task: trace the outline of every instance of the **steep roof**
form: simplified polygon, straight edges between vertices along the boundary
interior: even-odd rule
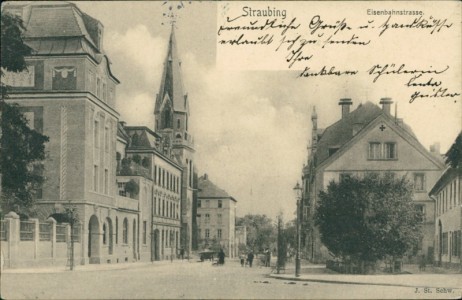
[[[159,92],[157,97],[155,110],[156,112],[160,111],[163,102],[167,95],[172,102],[174,112],[188,112],[188,108],[187,97],[184,93],[181,70],[181,62],[179,58],[177,48],[173,25],[172,30],[170,35],[167,54],[164,64],[164,67]]]
[[[198,198],[228,198],[236,202],[238,202],[236,200],[225,191],[217,186],[212,182],[208,178],[207,174],[204,175],[198,178]]]
[[[382,115],[390,119],[395,119],[388,115],[378,106],[369,101],[359,105],[356,110],[352,111],[345,117],[325,129],[322,133],[317,143],[315,157],[316,165],[319,165],[329,157],[329,148],[340,148],[348,142],[354,137],[354,126],[357,133],[364,128],[379,116]],[[399,126],[413,137],[416,139],[415,135],[407,124],[400,122],[395,122],[397,126]]]
[[[462,176],[462,169],[456,169],[451,167],[447,167],[447,168],[438,180],[434,185],[429,193],[430,196],[435,196],[452,180],[456,177],[458,176]]]
[[[24,42],[34,50],[34,55],[46,55],[87,54],[91,57],[99,64],[104,58],[107,59],[107,64],[109,73],[115,81],[119,82],[117,78],[113,75],[110,69],[110,61],[103,51],[101,42],[102,36],[98,33],[102,31],[103,25],[96,19],[82,12],[75,4],[63,1],[33,1],[29,2],[9,2],[2,7],[5,11],[22,17],[26,29],[24,33]]]

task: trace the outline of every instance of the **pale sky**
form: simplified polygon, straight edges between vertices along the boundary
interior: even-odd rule
[[[153,115],[155,96],[158,92],[170,29],[169,19],[162,15],[168,13],[170,4],[178,16],[176,24],[176,37],[183,70],[183,82],[190,102],[191,116],[191,131],[195,140],[196,155],[195,160],[199,175],[208,174],[210,179],[238,200],[238,217],[250,213],[266,214],[274,218],[281,210],[287,220],[292,219],[295,208],[295,199],[292,189],[301,176],[301,170],[307,159],[307,148],[311,127],[311,111],[314,104],[318,113],[318,127],[325,128],[340,118],[339,98],[350,97],[353,101],[353,110],[359,104],[368,100],[378,104],[381,97],[392,97],[398,104],[398,116],[411,126],[421,143],[427,148],[434,142],[440,142],[443,153],[448,149],[461,129],[461,97],[450,100],[428,100],[410,105],[394,80],[385,80],[373,85],[362,78],[351,80],[340,78],[294,80],[297,71],[263,71],[229,70],[218,68],[216,63],[217,33],[217,3],[208,1],[194,2],[183,1],[184,7],[178,10],[178,2],[106,2],[75,2],[81,10],[102,22],[104,26],[104,48],[112,63],[112,71],[121,82],[117,89],[117,108],[121,115],[121,119],[131,125],[143,125],[153,128]],[[450,12],[457,21],[453,33],[457,39],[445,39],[438,50],[442,58],[451,59],[452,85],[460,94],[460,52],[460,10]],[[417,50],[417,41],[410,41],[408,45],[382,45],[390,48],[386,56],[400,58],[404,55],[418,62],[419,54],[429,52],[425,45]],[[338,2],[322,4],[294,2],[285,6],[282,1],[276,5],[297,11],[296,4],[311,17],[317,9],[324,13],[344,3]],[[233,2],[233,5],[256,5],[249,2]],[[427,9],[436,10],[432,3],[426,1]],[[347,60],[352,58],[354,53],[341,56]],[[348,1],[348,7],[354,10],[355,4]]]

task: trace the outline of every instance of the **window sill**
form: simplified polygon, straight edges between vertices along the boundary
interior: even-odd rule
[[[396,161],[399,159],[397,158],[369,158],[366,160],[371,161]]]

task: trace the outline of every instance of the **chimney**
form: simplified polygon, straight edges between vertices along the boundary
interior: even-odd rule
[[[440,155],[440,143],[438,142],[436,142],[432,145],[430,145],[430,152],[437,155]]]
[[[348,115],[350,111],[350,107],[352,104],[352,102],[350,98],[342,98],[341,100],[340,98],[339,105],[343,106],[342,107],[342,119],[343,119]]]
[[[208,176],[205,172],[203,178],[204,176],[204,180],[208,180]]]
[[[390,115],[391,104],[393,103],[392,99],[387,97],[383,97],[385,98],[381,98],[380,102],[378,103],[382,104],[382,110],[385,114]]]

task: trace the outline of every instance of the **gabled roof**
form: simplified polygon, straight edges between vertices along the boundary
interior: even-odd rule
[[[225,191],[217,186],[212,182],[209,180],[207,175],[206,174],[198,178],[198,198],[227,198],[237,202],[236,200]]]
[[[394,117],[388,115],[378,106],[369,101],[358,106],[357,109],[351,112],[345,117],[323,130],[317,143],[315,157],[316,166],[322,164],[325,160],[329,158],[329,148],[341,148],[355,136],[353,128],[354,129],[355,126],[356,134],[375,120],[378,116],[382,115],[386,118],[392,121],[398,126],[409,134],[413,139],[417,140],[411,128],[407,124],[395,122],[394,121]]]
[[[181,62],[178,55],[174,31],[173,25],[172,30],[170,35],[167,54],[164,64],[164,67],[159,92],[156,101],[155,113],[159,112],[166,95],[172,100],[173,106],[173,110],[176,112],[181,112],[188,113],[188,108],[187,97],[184,93],[181,70]]]
[[[451,167],[447,167],[447,168],[438,180],[434,185],[429,193],[430,196],[435,196],[452,180],[456,177],[458,176],[462,176],[462,169],[456,169]]]
[[[370,102],[367,102],[362,105],[360,104],[357,109],[348,114],[348,115],[325,129],[317,143],[315,156],[316,164],[320,164],[329,157],[329,147],[341,147],[353,137],[353,124],[360,124],[364,127],[382,113],[382,110],[376,105]]]

